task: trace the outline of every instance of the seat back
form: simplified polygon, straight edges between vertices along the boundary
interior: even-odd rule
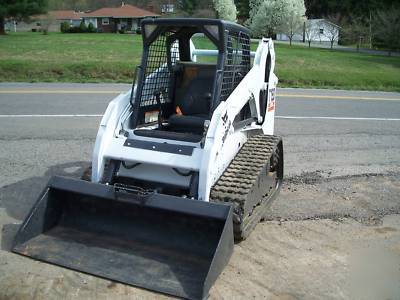
[[[210,113],[210,105],[214,82],[215,80],[216,66],[212,64],[201,64],[189,62],[178,62],[176,67],[178,71],[175,77],[175,88],[172,97],[174,105],[174,108],[178,106],[184,116],[185,115],[208,117]]]

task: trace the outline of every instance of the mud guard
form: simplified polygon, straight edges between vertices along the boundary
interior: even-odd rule
[[[53,177],[22,224],[14,240],[13,251],[32,258],[119,282],[189,299],[203,299],[207,297],[209,290],[229,260],[233,250],[232,210],[231,206],[154,193],[147,195],[121,194],[112,186],[61,177]]]

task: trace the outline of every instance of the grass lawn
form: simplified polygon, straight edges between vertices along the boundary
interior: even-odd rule
[[[0,37],[0,81],[50,82],[54,81],[75,82],[131,82],[135,66],[140,64],[142,42],[140,35],[100,34],[70,34],[52,33],[48,35],[43,35],[39,33],[16,33]],[[373,90],[400,91],[400,58],[334,51],[323,49],[300,47],[284,45],[276,45],[276,72],[280,80],[280,86]],[[257,45],[253,44],[251,49],[255,50]],[[196,42],[201,45],[201,41]]]

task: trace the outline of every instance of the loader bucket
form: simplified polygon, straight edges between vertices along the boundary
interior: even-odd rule
[[[15,238],[13,251],[36,259],[112,280],[160,292],[190,299],[202,299],[208,296],[208,291],[230,258],[233,248],[232,210],[230,206],[182,198],[154,193],[146,195],[123,193],[112,186],[59,177],[53,177],[25,220]]]

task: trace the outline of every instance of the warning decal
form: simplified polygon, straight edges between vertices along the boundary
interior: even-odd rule
[[[275,88],[269,90],[270,94],[267,110],[269,112],[274,111],[275,109]]]

